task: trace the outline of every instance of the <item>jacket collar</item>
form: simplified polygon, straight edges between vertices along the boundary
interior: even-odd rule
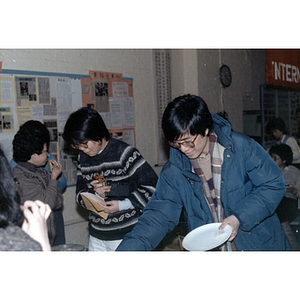
[[[24,168],[25,168],[32,172],[36,172],[36,169],[39,167],[31,163],[27,162],[18,162],[18,164]]]
[[[235,151],[232,139],[232,129],[230,123],[226,120],[217,114],[211,113],[214,123],[214,128],[213,128],[218,138],[217,140],[224,148],[229,149],[234,152],[236,152]]]

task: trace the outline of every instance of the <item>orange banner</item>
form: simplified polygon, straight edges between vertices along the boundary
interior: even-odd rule
[[[296,88],[300,89],[300,50],[296,49],[274,49],[270,50],[267,50],[266,65],[266,85],[273,85],[285,87]]]

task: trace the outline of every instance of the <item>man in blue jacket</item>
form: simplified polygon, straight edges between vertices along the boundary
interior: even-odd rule
[[[290,249],[284,232],[275,211],[285,192],[285,183],[281,171],[265,150],[251,138],[240,133],[232,131],[229,122],[216,114],[210,113],[206,104],[201,97],[190,95],[185,95],[177,98],[168,105],[163,115],[162,126],[165,137],[171,146],[169,160],[163,168],[158,181],[155,192],[146,206],[141,217],[131,232],[126,235],[118,250],[151,250],[155,248],[167,233],[171,231],[178,223],[182,210],[188,231],[209,223],[222,223],[219,228],[223,229],[227,225],[232,226],[232,232],[227,242],[221,246],[221,250],[270,251],[282,251]]]

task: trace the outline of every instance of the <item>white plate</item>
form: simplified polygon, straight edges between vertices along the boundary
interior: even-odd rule
[[[228,225],[222,230],[220,232],[218,229],[222,223],[211,223],[199,227],[193,230],[187,234],[183,240],[182,244],[185,249],[191,251],[204,251],[213,249],[221,245],[228,240],[232,232],[232,227]]]

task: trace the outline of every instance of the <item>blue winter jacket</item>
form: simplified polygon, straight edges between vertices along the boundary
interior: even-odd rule
[[[231,126],[227,121],[215,114],[211,114],[214,121],[214,130],[218,138],[218,142],[225,148],[223,156],[221,187],[221,197],[226,217],[234,214],[240,222],[239,232],[234,240],[237,250],[254,250],[261,251],[266,250],[270,251],[277,250],[281,251],[289,249],[285,234],[277,216],[275,210],[285,193],[285,184],[281,170],[266,151],[254,140],[240,133],[231,131]],[[141,217],[131,232],[127,234],[117,250],[153,250],[167,234],[178,224],[182,209],[188,230],[188,232],[202,225],[213,222],[212,214],[202,191],[202,181],[192,170],[190,160],[178,150],[171,148],[169,160],[161,171],[155,192],[146,206]]]

